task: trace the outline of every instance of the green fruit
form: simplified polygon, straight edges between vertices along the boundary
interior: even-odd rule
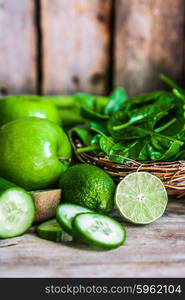
[[[7,123],[0,128],[0,175],[22,187],[26,188],[28,190],[34,190],[52,187],[57,181],[62,172],[66,171],[69,165],[69,160],[71,157],[71,148],[70,143],[64,131],[56,124],[45,119],[35,118],[26,118]]]
[[[60,124],[60,115],[58,110],[54,104],[48,101],[42,101],[40,97],[32,95],[30,99],[29,95],[23,95],[21,96],[10,96],[6,98],[1,99],[0,102],[0,125],[2,125],[11,121],[26,117],[35,117],[47,119],[54,122],[55,123]]]
[[[168,201],[168,196],[165,188],[163,184],[159,178],[147,172],[135,172],[126,176],[118,185],[116,189],[115,199],[115,203],[117,208],[120,213],[124,218],[132,223],[142,225],[152,223],[163,215],[167,205]]]
[[[88,208],[97,212],[106,213],[104,214],[111,212],[113,208],[115,188],[115,185],[111,177],[101,169],[95,166],[86,164],[80,164],[82,165],[77,165],[70,168],[62,175],[59,183],[63,191],[63,201],[80,205]]]

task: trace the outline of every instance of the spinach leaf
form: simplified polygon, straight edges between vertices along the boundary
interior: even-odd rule
[[[180,150],[181,145],[179,141],[173,141],[175,142],[171,142],[169,149],[166,151],[160,159],[160,160],[164,161],[168,161],[174,158]]]
[[[185,150],[183,150],[178,153],[177,154],[174,158],[174,160],[185,160]]]
[[[174,108],[169,111],[167,116],[160,120],[159,124],[158,122],[159,127],[162,126],[168,122],[175,118],[175,122],[172,122],[172,124],[163,130],[161,131],[163,135],[172,136],[170,137],[175,137],[179,134],[184,130],[185,118],[185,113],[183,105],[183,101],[179,99],[176,99],[174,102],[175,105]]]
[[[88,120],[95,120],[93,121],[102,120],[108,120],[108,116],[101,114],[87,108],[82,106],[81,109],[80,107],[82,117],[87,119]]]
[[[137,95],[129,100],[132,104],[132,106],[138,107],[136,106],[141,105],[142,105],[142,106],[146,104],[146,103],[150,103],[151,104],[161,97],[167,97],[171,96],[171,93],[170,93],[166,91],[160,90],[162,91],[156,91],[148,93]]]
[[[108,104],[105,106],[104,113],[110,115],[111,115],[116,112],[119,111],[124,108],[124,106],[128,99],[128,97],[126,93],[123,88],[116,88],[112,93],[109,98]]]
[[[154,133],[150,130],[149,129],[147,124],[143,124],[142,126],[135,126],[133,125],[122,129],[116,130],[113,128],[109,130],[111,134],[111,135],[114,139],[118,141],[121,140],[127,140],[140,139],[142,138],[150,135]]]
[[[174,88],[181,89],[174,81],[167,76],[163,74],[161,74],[160,77],[161,80],[166,83],[169,87]]]
[[[135,160],[139,160],[140,153],[142,158],[143,158],[143,150],[148,140],[146,139],[141,140],[136,140],[133,142],[132,143],[120,142],[111,147],[109,158],[114,161],[123,163],[124,162],[128,161],[128,159]],[[145,156],[146,161],[148,157]]]
[[[128,112],[129,119],[130,120],[125,123],[121,124],[122,125],[113,126],[113,130],[118,130],[123,129],[131,125],[136,123],[139,124],[148,121],[152,120],[152,124],[154,127],[155,122],[156,122],[165,114],[171,109],[174,107],[174,102],[173,104],[174,98],[160,98],[152,105],[146,105],[146,106],[135,109]]]
[[[101,136],[100,141],[99,139],[99,144],[102,151],[106,154],[110,154],[112,148],[115,144],[115,143],[111,137]]]
[[[96,110],[102,106],[98,105],[100,106],[97,105],[97,101],[95,97],[91,95],[83,93],[80,93],[75,95],[75,99],[77,104],[79,105],[82,117],[88,120],[104,120],[108,119],[108,116],[105,115]],[[103,98],[103,103],[105,102]],[[100,97],[99,99],[101,99]]]
[[[78,94],[77,97],[81,112],[86,121],[89,126],[86,130],[81,130],[77,129],[76,132],[85,146],[77,151],[91,151],[100,155],[104,154],[110,159],[116,162],[123,163],[129,159],[146,162],[147,161],[168,161],[176,159],[185,159],[185,92],[168,77],[162,75],[162,79],[172,88],[172,92],[162,91],[155,91],[150,93],[138,95],[129,100],[124,90],[120,88],[114,90],[110,97],[97,97],[86,94]]]
[[[174,88],[172,91],[174,95],[175,96],[179,99],[183,101],[184,103],[185,101],[185,91],[179,90],[181,89]]]
[[[150,159],[150,160],[155,161],[168,161],[172,159],[177,155],[180,150],[180,148],[182,144],[180,141],[176,140],[172,141],[168,141],[168,148],[162,148],[162,149],[157,151],[157,149],[151,144],[148,145],[148,152]]]
[[[94,131],[102,135],[104,135],[102,134],[108,135],[108,131],[106,127],[106,123],[101,121],[96,122],[98,121],[94,122],[89,122],[89,128]]]
[[[73,131],[77,134],[79,138],[82,142],[83,144],[87,146],[89,145],[93,135],[92,136],[92,132],[88,129],[82,128],[74,128]]]

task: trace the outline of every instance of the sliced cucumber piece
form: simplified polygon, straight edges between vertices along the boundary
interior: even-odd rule
[[[72,224],[73,228],[74,237],[79,240],[95,247],[105,249],[111,249],[116,248],[123,244],[126,238],[126,232],[124,227],[120,223],[113,219],[107,216],[101,214],[95,213],[83,213],[85,214],[80,214],[75,217]]]
[[[3,189],[0,185],[0,238],[9,238],[18,236],[22,234],[27,231],[32,224],[34,220],[35,216],[35,208],[34,203],[31,196],[24,189],[17,187],[12,187],[7,189]]]
[[[86,208],[73,204],[67,203],[65,204],[61,204],[57,207],[56,212],[56,218],[58,222],[63,229],[70,234],[73,234],[72,223],[73,218],[78,214],[81,213],[93,212],[92,211]]]
[[[6,189],[14,187],[18,187],[18,186],[11,182],[1,177],[0,178],[0,191],[6,190]]]
[[[36,229],[36,232],[39,237],[44,239],[56,242],[63,242],[72,241],[72,236],[71,236],[64,231],[59,225],[57,221],[55,219],[51,219],[53,220],[50,220],[40,224]]]

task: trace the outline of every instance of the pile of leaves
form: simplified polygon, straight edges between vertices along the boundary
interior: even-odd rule
[[[156,91],[129,98],[124,89],[120,88],[116,88],[109,97],[97,97],[87,94],[77,94],[76,97],[77,102],[80,106],[81,115],[86,120],[86,127],[77,127],[73,129],[85,147],[78,149],[79,152],[85,152],[89,151],[96,155],[104,155],[111,160],[116,162],[123,163],[129,159],[142,162],[159,161],[164,161],[185,160],[185,91],[178,86],[168,77],[161,75],[161,79],[170,87],[169,91],[165,90]]]

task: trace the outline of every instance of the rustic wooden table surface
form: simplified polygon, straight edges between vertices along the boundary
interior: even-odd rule
[[[161,219],[150,225],[146,226],[134,226],[126,223],[127,233],[127,241],[123,246],[115,250],[109,251],[101,251],[93,250],[86,246],[72,243],[66,244],[58,244],[40,239],[31,232],[23,236],[12,239],[4,240],[0,240],[0,277],[151,277],[185,277],[185,200],[170,200],[166,213]]]

